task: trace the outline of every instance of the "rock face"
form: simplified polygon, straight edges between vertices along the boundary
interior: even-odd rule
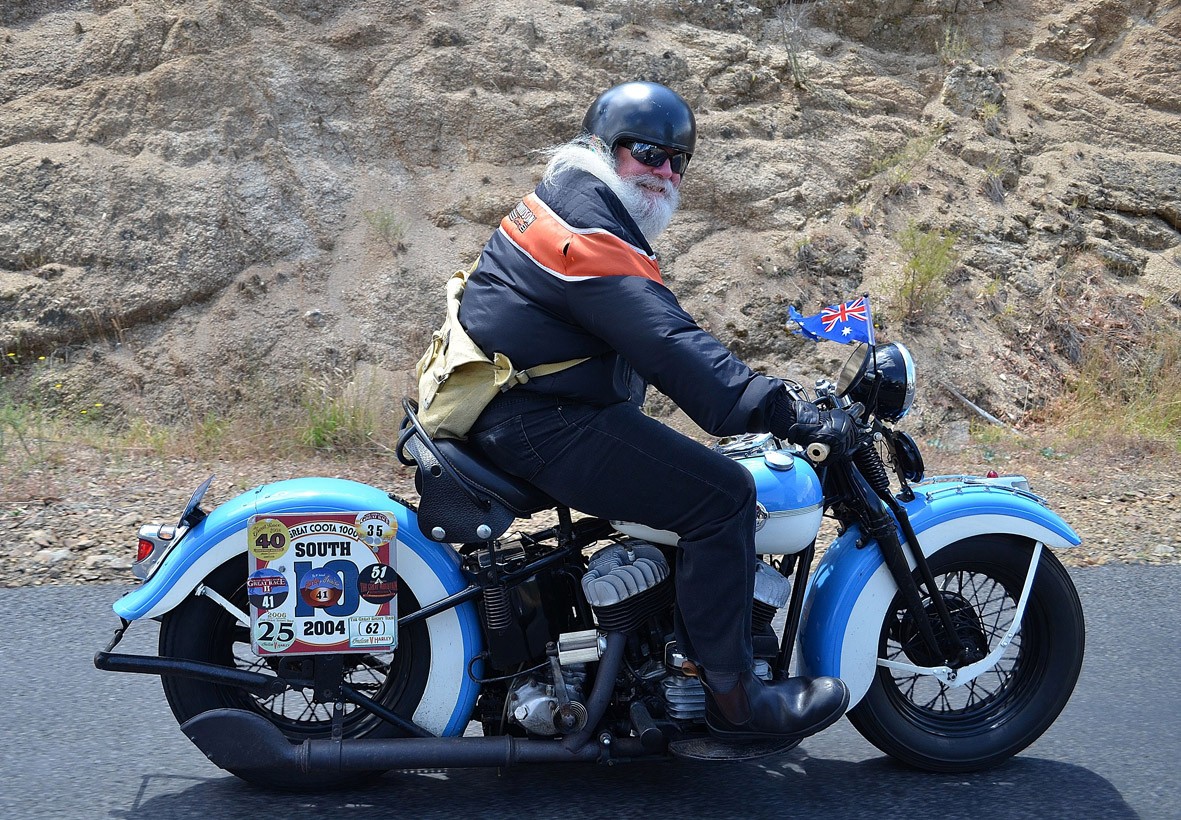
[[[1181,6],[1149,0],[1083,0],[1073,3],[924,0],[784,2],[421,0],[7,0],[0,9],[0,336],[5,380],[70,407],[101,401],[108,412],[166,421],[282,405],[311,373],[376,374],[394,396],[410,388],[405,375],[441,316],[441,284],[450,270],[470,263],[502,215],[534,184],[542,162],[538,149],[571,137],[595,93],[627,78],[657,79],[678,89],[699,112],[700,148],[683,188],[683,210],[659,245],[668,284],[708,329],[757,366],[806,381],[831,371],[846,351],[829,344],[814,347],[780,330],[789,302],[809,312],[859,292],[871,293],[881,338],[904,338],[926,373],[938,374],[992,413],[1014,421],[1061,389],[1106,303],[1137,306],[1146,327],[1177,325],[1181,285]],[[959,263],[941,275],[942,298],[917,313],[906,310],[904,231],[954,231]],[[964,410],[931,390],[919,420],[941,421]]]

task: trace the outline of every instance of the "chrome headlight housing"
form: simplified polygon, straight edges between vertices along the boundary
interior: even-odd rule
[[[845,363],[838,380],[837,388],[840,395],[861,403],[872,413],[884,421],[895,422],[904,417],[911,408],[915,395],[915,366],[909,350],[899,341],[872,347],[860,343]]]

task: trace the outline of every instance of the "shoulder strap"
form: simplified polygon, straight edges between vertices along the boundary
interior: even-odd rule
[[[515,376],[519,384],[525,384],[532,378],[550,375],[575,366],[586,361],[591,357],[583,357],[555,363],[542,364],[522,371],[518,371]]]
[[[516,385],[527,383],[530,379],[554,374],[587,361],[591,357],[582,357],[555,363],[542,364],[523,370],[514,370],[506,383],[501,389],[507,390]],[[476,270],[479,260],[477,259],[468,270],[457,270],[452,276],[452,280],[459,280],[448,286],[455,289],[455,304],[457,309],[468,279]],[[458,315],[453,319],[458,324]]]

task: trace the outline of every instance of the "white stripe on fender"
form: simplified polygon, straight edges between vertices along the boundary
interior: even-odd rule
[[[430,639],[431,657],[430,669],[424,693],[413,717],[415,723],[437,735],[442,735],[455,712],[466,675],[463,637],[457,610],[452,608],[428,618],[426,623]],[[446,597],[446,591],[436,575],[413,549],[398,541],[397,572],[400,579],[411,590],[422,607]]]

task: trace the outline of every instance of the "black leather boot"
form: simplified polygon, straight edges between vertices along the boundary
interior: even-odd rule
[[[765,682],[748,670],[740,676],[738,684],[727,693],[716,693],[710,687],[707,680],[703,679],[706,696],[706,723],[713,735],[727,740],[800,739],[816,733],[835,723],[844,713],[849,701],[848,689],[841,679],[830,677],[809,678],[801,677]]]

